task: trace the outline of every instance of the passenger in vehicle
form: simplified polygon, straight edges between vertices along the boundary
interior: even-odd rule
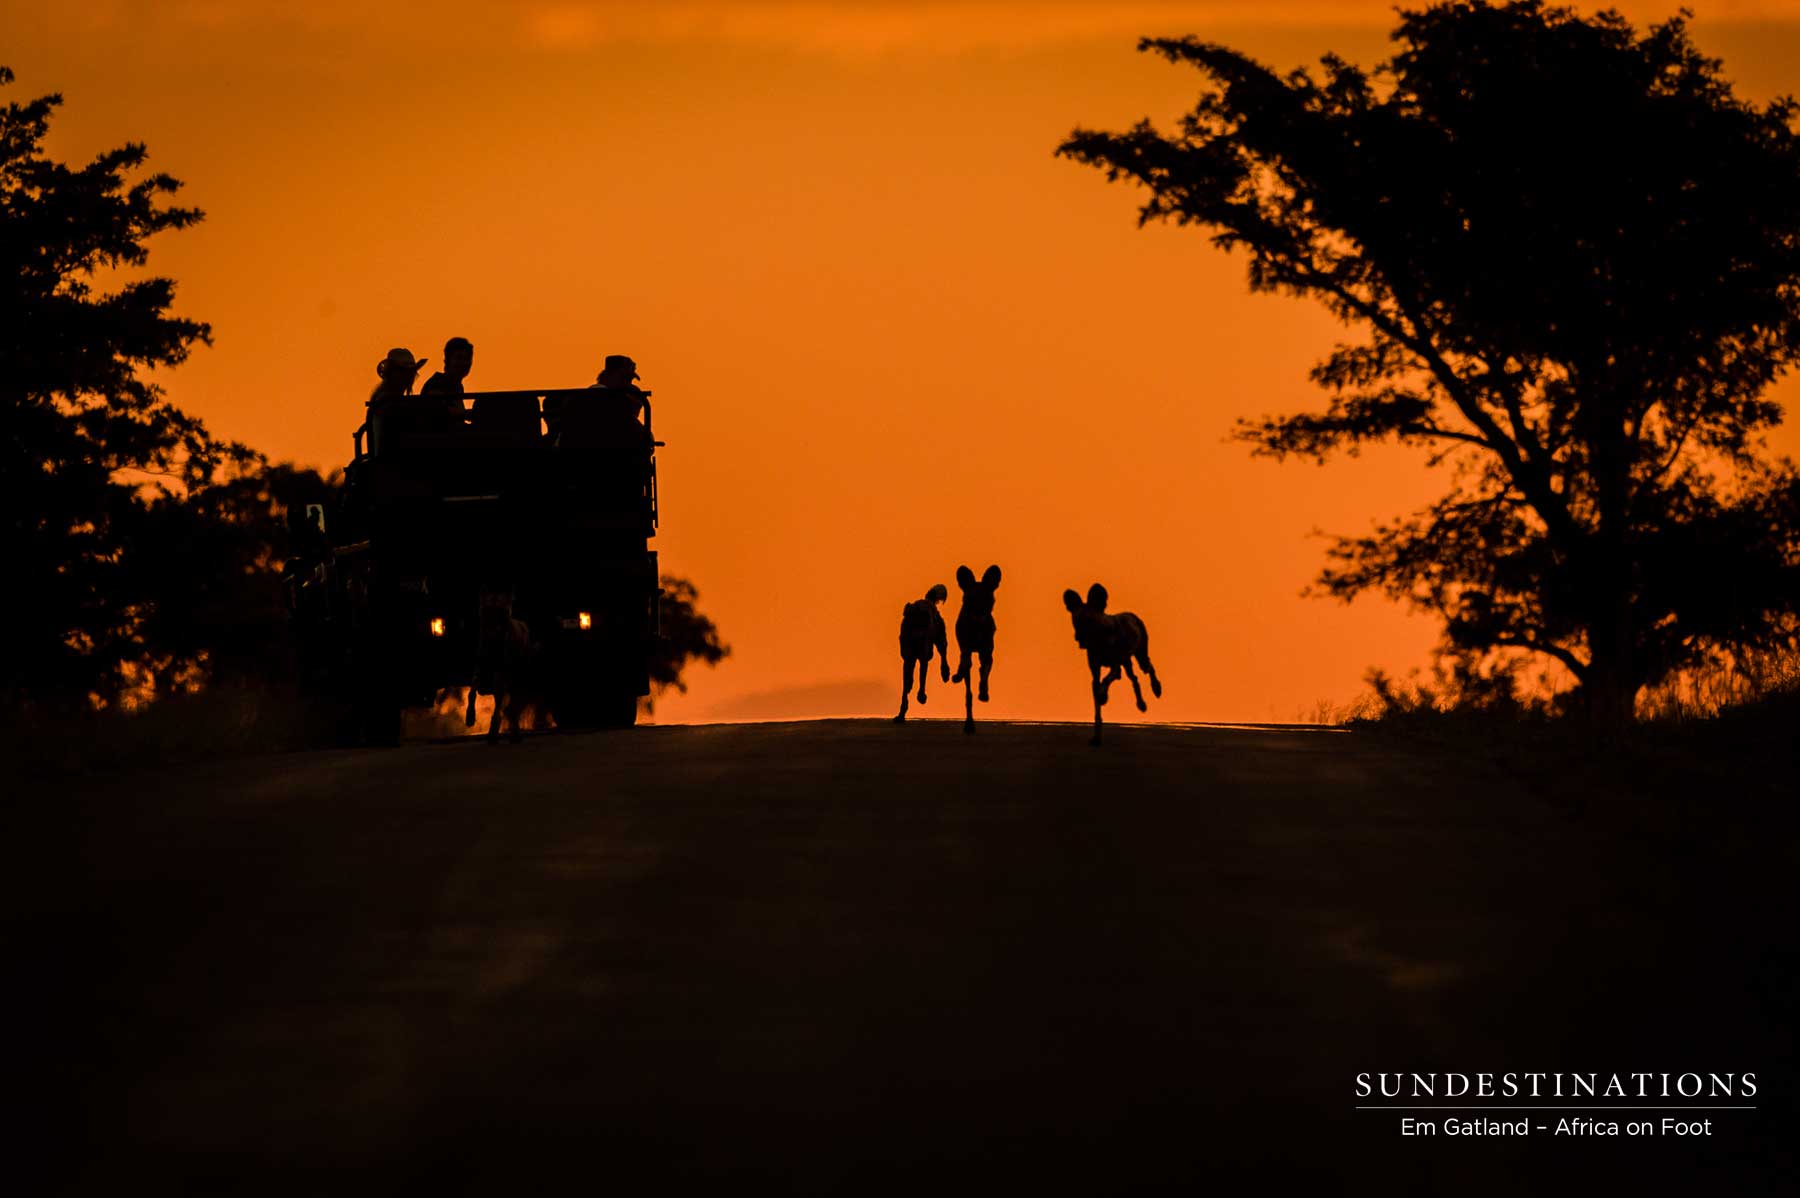
[[[422,418],[411,392],[417,376],[424,364],[424,359],[416,359],[408,349],[394,348],[378,363],[376,369],[379,380],[368,401],[364,427],[368,433],[370,454],[380,454],[396,435],[402,436],[414,432],[438,431],[434,426],[442,423],[441,419]]]
[[[432,397],[433,407],[440,408],[447,430],[461,429],[466,419],[461,397],[464,393],[464,380],[472,369],[473,345],[464,337],[453,337],[444,344],[443,370],[430,376],[420,390],[421,397]]]
[[[419,372],[425,364],[426,359],[416,359],[408,349],[394,347],[377,365],[376,369],[379,381],[373,391],[369,401],[371,405],[381,400],[397,398],[410,395]]]
[[[641,418],[646,394],[635,384],[640,376],[633,359],[625,355],[608,355],[594,385],[589,389],[608,392],[608,407],[635,421]]]
[[[419,391],[421,395],[450,395],[461,396],[465,392],[464,381],[472,369],[473,347],[469,340],[460,336],[451,338],[444,345],[443,369],[431,375]]]
[[[644,433],[641,419],[647,396],[636,384],[639,375],[634,361],[628,355],[607,355],[602,370],[583,398],[567,402],[560,396],[546,396],[543,409],[545,422],[553,441],[561,444],[565,431],[589,441],[597,436],[608,440],[634,440]]]

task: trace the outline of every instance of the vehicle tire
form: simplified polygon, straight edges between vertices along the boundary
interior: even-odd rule
[[[367,634],[357,642],[342,675],[350,687],[348,697],[351,708],[355,743],[369,747],[397,746],[401,738],[403,703],[403,689],[399,684],[400,668],[387,643]]]
[[[601,726],[611,728],[628,728],[635,725],[639,706],[639,698],[635,695],[608,696],[601,704]]]
[[[368,742],[367,729],[371,712],[365,697],[368,689],[352,682],[354,675],[346,663],[332,661],[320,653],[306,661],[296,685],[295,698],[302,712],[304,745],[309,748],[356,748]]]
[[[357,714],[358,738],[361,744],[371,747],[390,747],[398,744],[401,738],[402,708],[398,703],[375,696],[359,699]]]
[[[331,692],[311,691],[300,695],[304,721],[304,745],[308,748],[342,748],[357,747],[361,742],[359,723],[359,713],[350,699]]]

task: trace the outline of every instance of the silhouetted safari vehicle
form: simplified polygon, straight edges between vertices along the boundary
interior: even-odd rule
[[[362,741],[394,740],[403,708],[431,705],[443,689],[470,686],[475,667],[479,598],[483,590],[508,589],[537,646],[534,694],[551,709],[558,727],[630,726],[649,685],[649,662],[661,628],[657,554],[648,547],[658,525],[655,447],[646,392],[639,422],[635,405],[596,388],[475,393],[464,396],[468,425],[452,417],[454,397],[407,397],[375,402],[355,438],[355,452],[336,511],[313,508],[298,517],[313,548],[289,571],[303,677],[347,722],[340,727]]]

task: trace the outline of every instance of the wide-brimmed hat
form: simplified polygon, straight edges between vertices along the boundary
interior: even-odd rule
[[[411,351],[403,348],[394,348],[389,351],[383,360],[378,363],[376,369],[379,377],[385,378],[394,373],[414,373],[423,368],[427,359],[415,358]]]
[[[634,378],[640,377],[633,359],[625,355],[616,354],[605,356],[603,373],[612,371],[619,368],[629,371],[629,377]]]

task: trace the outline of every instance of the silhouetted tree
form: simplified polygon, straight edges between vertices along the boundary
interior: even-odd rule
[[[655,696],[671,688],[682,694],[688,689],[682,675],[689,662],[696,661],[715,666],[730,654],[730,648],[721,639],[716,624],[697,609],[698,591],[689,580],[671,575],[661,577],[662,596],[661,617],[663,639],[653,652],[650,663],[653,705]]]
[[[342,475],[326,479],[307,467],[259,462],[249,468],[224,471],[179,495],[163,493],[150,498],[138,518],[141,541],[121,560],[124,589],[147,600],[133,630],[138,679],[153,696],[214,683],[250,686],[291,684],[297,680],[284,566],[295,550],[289,513],[310,503],[327,503]]]
[[[169,314],[175,284],[160,277],[126,279],[113,290],[100,289],[99,275],[143,266],[149,236],[198,222],[201,212],[163,203],[180,185],[165,173],[127,180],[146,160],[145,147],[129,143],[75,169],[45,157],[42,147],[57,94],[0,108],[0,455],[0,548],[10,577],[7,649],[0,656],[0,694],[7,703],[77,703],[112,697],[135,680],[133,667],[144,660],[143,623],[154,597],[145,586],[144,558],[157,551],[159,524],[183,491],[207,485],[221,469],[254,469],[257,459],[247,448],[213,439],[199,421],[169,403],[141,372],[182,362],[195,342],[209,341],[208,325]],[[0,67],[0,84],[12,83],[12,72]]]
[[[1076,130],[1058,152],[1150,188],[1140,216],[1211,228],[1215,245],[1248,252],[1251,289],[1318,298],[1367,339],[1337,347],[1312,373],[1333,394],[1327,410],[1246,422],[1238,432],[1264,453],[1315,458],[1384,439],[1418,446],[1455,468],[1448,494],[1421,512],[1337,542],[1320,583],[1333,596],[1379,590],[1442,616],[1447,654],[1496,662],[1525,650],[1553,657],[1573,672],[1590,713],[1609,724],[1629,719],[1638,689],[1710,654],[1786,635],[1796,600],[1800,487],[1790,462],[1759,458],[1762,434],[1781,417],[1766,391],[1800,346],[1800,148],[1793,101],[1743,103],[1676,18],[1639,33],[1612,12],[1588,18],[1526,0],[1512,4],[1450,3],[1400,14],[1394,56],[1369,73],[1329,55],[1318,73],[1276,74],[1233,50],[1191,39],[1147,39],[1139,45],[1211,77],[1195,108],[1166,136],[1144,121],[1123,134]]]

